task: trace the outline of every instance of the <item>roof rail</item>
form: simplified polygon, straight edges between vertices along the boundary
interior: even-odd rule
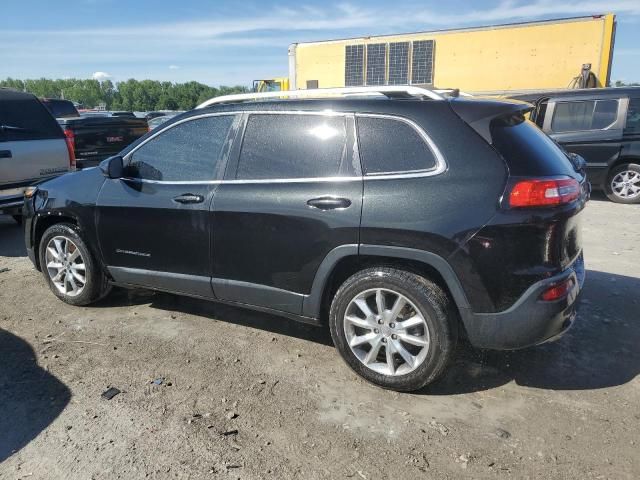
[[[237,94],[214,97],[198,105],[196,109],[204,108],[214,104],[236,103],[246,101],[253,101],[265,99],[282,98],[323,98],[327,96],[373,95],[383,95],[389,98],[413,98],[437,100],[444,100],[443,96],[435,91],[424,88],[412,86],[372,86],[368,87],[354,87],[313,89],[255,93]]]

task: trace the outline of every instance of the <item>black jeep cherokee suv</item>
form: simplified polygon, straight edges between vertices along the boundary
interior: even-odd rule
[[[57,297],[70,304],[85,305],[104,297],[112,285],[149,288],[249,307],[328,326],[338,351],[354,371],[379,386],[402,391],[416,390],[437,378],[451,361],[459,335],[481,348],[514,349],[539,344],[563,333],[574,321],[576,301],[584,279],[580,220],[589,192],[583,173],[576,170],[558,147],[523,116],[531,106],[518,102],[461,98],[393,97],[381,96],[222,102],[178,116],[96,168],[66,175],[29,191],[25,207],[26,242],[30,257]]]

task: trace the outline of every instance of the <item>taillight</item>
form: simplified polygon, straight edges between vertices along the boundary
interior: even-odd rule
[[[519,181],[513,186],[509,195],[509,207],[539,207],[563,205],[571,202],[580,197],[580,185],[577,180],[570,178],[563,178],[559,179],[529,179]]]
[[[75,136],[72,130],[68,129],[64,130],[65,139],[68,151],[69,159],[69,166],[71,171],[76,170],[75,143],[74,145],[75,140]]]
[[[574,279],[571,277],[566,280],[549,288],[542,293],[540,298],[544,301],[553,301],[558,300],[567,296],[571,290],[574,284]]]

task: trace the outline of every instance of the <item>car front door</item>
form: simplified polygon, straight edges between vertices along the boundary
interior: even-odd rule
[[[225,180],[219,187],[214,204],[213,238],[215,255],[213,261],[213,288],[217,298],[297,314],[304,313],[303,303],[308,300],[318,268],[330,252],[343,249],[357,253],[363,187],[358,156],[354,148],[354,121],[351,115],[331,113],[312,113],[260,112],[248,114],[242,145],[234,169],[230,163]]]
[[[600,98],[596,97],[587,99],[579,98],[553,98],[549,100],[544,121],[543,130],[548,134],[568,151],[581,155],[586,161],[590,181],[596,185],[602,183],[610,165],[617,159],[622,147],[622,138],[625,119],[628,103],[628,98]]]
[[[206,297],[212,297],[210,282],[211,259],[210,246],[210,206],[240,123],[240,115],[225,114],[221,115],[206,115],[184,119],[166,127],[131,151],[124,159],[124,178],[106,180],[97,199],[97,227],[101,251],[110,272],[116,282],[142,286]]]

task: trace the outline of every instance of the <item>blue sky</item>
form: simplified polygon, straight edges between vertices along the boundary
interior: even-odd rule
[[[0,77],[29,78],[101,77],[117,81],[129,78],[166,80],[180,82],[194,80],[211,85],[250,84],[252,79],[287,75],[287,46],[294,42],[367,35],[475,26],[610,12],[616,13],[618,22],[612,80],[640,81],[640,0],[532,0],[423,1],[403,0],[355,0],[334,2],[330,0],[299,0],[295,2],[206,0],[68,0],[62,3],[49,0],[1,0],[2,26],[0,33]]]

